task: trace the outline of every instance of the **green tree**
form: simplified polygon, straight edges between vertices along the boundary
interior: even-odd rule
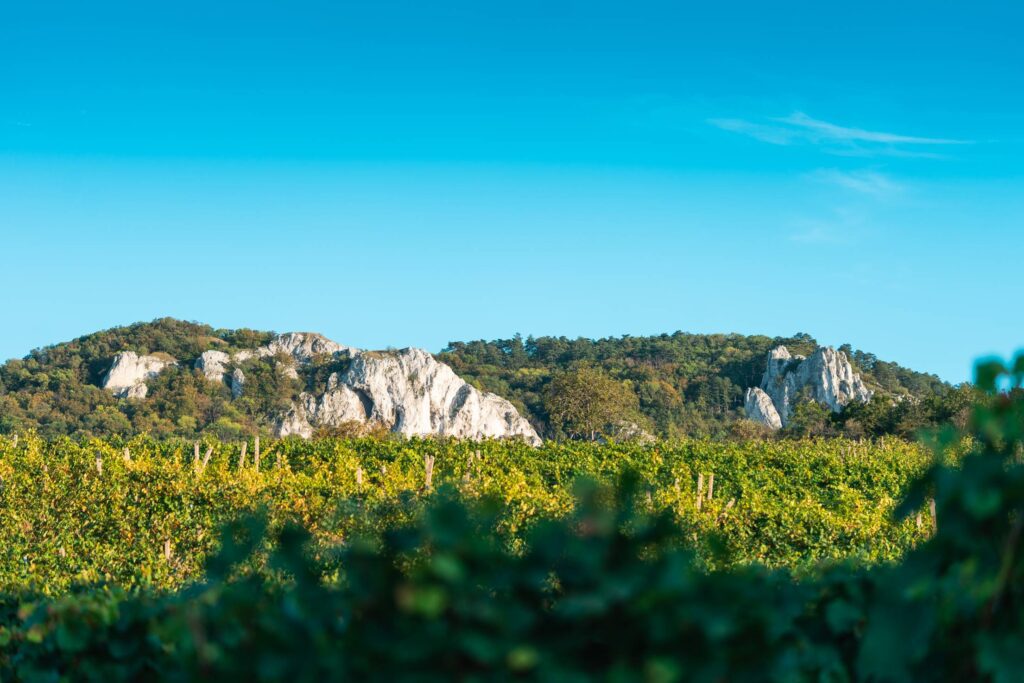
[[[576,369],[557,374],[547,387],[545,405],[553,427],[572,438],[587,438],[593,441],[600,435],[614,430],[615,426],[623,422],[636,419],[639,411],[639,399],[630,386],[623,382],[616,381],[597,368],[582,365]]]
[[[831,411],[824,405],[812,400],[803,400],[795,405],[793,412],[786,427],[787,434],[798,436],[830,436],[834,434],[834,430]]]

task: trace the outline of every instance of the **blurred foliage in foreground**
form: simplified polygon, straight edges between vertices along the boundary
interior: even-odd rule
[[[497,503],[467,502],[446,488],[407,522],[327,548],[315,542],[298,524],[270,531],[273,542],[264,547],[265,525],[258,517],[229,529],[203,580],[179,592],[161,595],[96,588],[18,605],[9,598],[0,635],[0,677],[24,680],[319,680],[782,681],[1019,681],[1024,665],[1024,560],[1020,549],[1024,513],[1024,359],[1009,370],[994,362],[979,367],[978,385],[993,395],[971,417],[971,451],[954,463],[946,462],[947,445],[963,442],[953,430],[936,437],[936,461],[910,491],[901,509],[911,515],[933,499],[938,525],[931,538],[908,551],[901,564],[877,566],[826,566],[811,577],[750,565],[718,570],[700,566],[670,510],[650,510],[641,476],[624,475],[617,488],[581,487],[571,516],[538,519],[525,533],[525,544],[514,552],[490,533],[502,511]],[[250,571],[251,558],[269,547],[264,571]]]

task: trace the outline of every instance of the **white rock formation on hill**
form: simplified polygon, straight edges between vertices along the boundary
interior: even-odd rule
[[[769,351],[766,369],[760,387],[748,389],[745,402],[746,413],[749,418],[776,430],[788,424],[799,397],[804,396],[821,403],[836,413],[852,401],[868,402],[873,394],[855,371],[844,353],[829,347],[819,347],[808,357],[791,355],[784,345]]]
[[[466,438],[521,438],[532,444],[540,444],[541,440],[533,428],[508,401],[494,394],[479,391],[456,375],[454,371],[425,351],[411,348],[385,352],[363,351],[336,343],[320,335],[311,333],[290,333],[277,336],[264,347],[239,351],[232,354],[217,350],[205,351],[193,364],[210,381],[227,383],[236,399],[244,393],[245,376],[239,364],[255,359],[270,359],[284,354],[291,359],[284,371],[294,378],[300,377],[299,370],[318,356],[326,355],[350,360],[348,369],[331,374],[323,394],[302,393],[297,404],[278,418],[275,431],[280,436],[297,435],[308,439],[318,427],[337,427],[351,422],[383,424],[396,433],[411,436],[439,435]],[[128,375],[129,362],[115,360],[115,367],[122,362],[126,369],[118,371],[116,391],[133,391],[132,397],[145,397],[144,377],[153,376],[167,365],[145,365],[148,375]]]
[[[244,373],[241,369],[237,368],[232,371],[228,382],[233,399],[238,399],[242,394],[244,389],[245,379]]]
[[[275,434],[280,437],[297,436],[307,439],[313,436],[314,430],[307,420],[301,408],[297,406],[293,406],[290,410],[280,417],[276,425]]]
[[[749,419],[760,423],[773,429],[780,429],[783,425],[779,414],[770,396],[765,391],[758,387],[752,387],[747,390],[745,400],[745,410]]]
[[[303,413],[313,426],[337,426],[350,421],[385,424],[394,432],[409,436],[432,434],[468,438],[496,438],[519,437],[535,445],[542,441],[527,420],[506,400],[494,394],[482,392],[460,378],[446,365],[435,360],[431,354],[420,349],[408,348],[392,352],[357,352],[345,373],[335,373],[329,378],[327,391],[319,397],[304,394]]]
[[[217,350],[210,350],[203,353],[195,362],[194,367],[203,372],[207,379],[211,381],[222,381],[227,370],[227,367],[231,361],[231,357],[228,353]]]
[[[313,333],[285,333],[272,339],[266,348],[270,355],[281,353],[291,356],[299,363],[309,363],[316,355],[353,355],[359,351],[355,348],[339,344],[321,335]]]
[[[115,397],[141,399],[147,395],[148,391],[145,381],[157,375],[167,366],[178,364],[172,359],[167,359],[152,355],[138,355],[130,350],[117,354],[114,358],[111,366],[104,378],[101,386],[113,393]]]

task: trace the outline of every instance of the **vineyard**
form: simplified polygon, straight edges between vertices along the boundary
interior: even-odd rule
[[[747,443],[681,442],[648,446],[567,444],[536,448],[507,442],[339,440],[218,443],[159,442],[140,438],[122,443],[21,438],[0,440],[0,590],[66,591],[73,583],[108,581],[127,587],[173,588],[200,577],[204,562],[217,545],[219,527],[242,515],[265,510],[273,527],[295,520],[326,545],[410,521],[437,488],[451,488],[464,498],[497,500],[500,512],[493,529],[512,550],[520,545],[524,532],[537,518],[565,516],[572,510],[574,482],[582,478],[612,484],[628,471],[640,476],[644,505],[651,511],[667,510],[707,563],[718,566],[756,562],[771,567],[805,567],[826,559],[852,559],[871,563],[894,560],[930,533],[930,520],[893,522],[890,515],[910,483],[923,472],[930,458],[924,449],[898,440],[864,443],[840,440]]]
[[[1024,526],[1024,404],[1019,387],[1024,383],[1024,358],[1010,371],[996,364],[980,368],[978,385],[994,397],[976,407],[969,431],[937,433],[928,448],[899,441],[857,442],[838,440],[721,443],[694,441],[641,445],[552,444],[539,449],[499,442],[344,440],[254,442],[48,441],[28,435],[0,440],[0,680],[293,680],[784,681],[1017,681],[1023,666],[1019,646],[1024,629],[1024,565],[1019,547]]]

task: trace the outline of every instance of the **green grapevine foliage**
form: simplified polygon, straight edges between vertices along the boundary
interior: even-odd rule
[[[30,590],[53,594],[77,584],[104,581],[127,587],[174,588],[200,578],[204,560],[217,547],[219,527],[240,516],[265,509],[274,528],[289,520],[299,522],[327,546],[356,533],[379,532],[410,519],[429,497],[425,479],[426,459],[433,458],[432,488],[451,485],[468,498],[496,498],[502,504],[494,529],[511,547],[520,547],[524,530],[539,517],[564,516],[573,508],[573,482],[582,477],[612,483],[628,470],[639,474],[649,509],[669,510],[708,563],[718,566],[755,562],[772,567],[809,567],[824,559],[856,558],[871,563],[895,560],[930,532],[930,524],[894,523],[890,514],[912,480],[923,472],[929,461],[925,449],[897,440],[863,443],[841,440],[754,442],[744,444],[691,441],[645,445],[552,444],[539,449],[504,442],[337,440],[264,442],[257,471],[254,444],[247,444],[244,463],[241,443],[208,442],[196,445],[136,438],[126,442],[45,440],[30,436],[0,441],[0,591]]]

